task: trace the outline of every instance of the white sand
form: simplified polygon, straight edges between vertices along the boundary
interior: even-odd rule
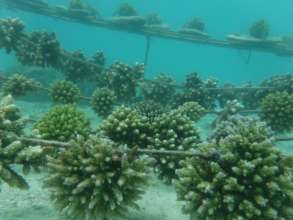
[[[42,188],[42,183],[46,173],[35,173],[33,172],[25,177],[30,186],[30,190],[21,190],[7,186],[6,184],[1,184],[0,201],[0,220],[65,220],[66,218],[59,215],[50,201],[49,194],[45,188]],[[154,178],[150,181],[151,185],[147,188],[143,198],[139,202],[140,210],[131,210],[127,219],[132,220],[189,220],[188,216],[181,215],[181,206],[180,202],[176,201],[176,193],[174,187],[166,185]],[[50,103],[42,102],[36,102],[16,101],[23,115],[28,116],[34,119],[37,119],[46,112],[51,105]],[[100,120],[97,117],[89,107],[83,105],[82,109],[90,119],[92,127],[96,128]],[[32,127],[29,125],[27,131]],[[19,167],[15,168],[21,172]]]
[[[26,178],[30,186],[30,190],[20,190],[15,188],[11,188],[5,184],[1,185],[0,202],[0,219],[3,220],[65,220],[66,218],[59,215],[57,211],[54,208],[50,201],[48,191],[44,188],[42,188],[42,181],[45,176],[45,173],[30,173]],[[139,202],[140,210],[131,210],[127,219],[132,220],[187,220],[188,216],[183,216],[180,211],[181,207],[180,203],[176,201],[176,194],[173,187],[165,185],[159,181],[154,179],[146,191],[143,198]]]

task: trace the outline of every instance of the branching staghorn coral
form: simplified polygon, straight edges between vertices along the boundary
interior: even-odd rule
[[[100,130],[102,134],[110,139],[116,143],[122,144],[126,144],[128,147],[133,148],[137,147],[140,148],[148,148],[152,141],[152,131],[149,123],[146,117],[141,116],[137,111],[129,107],[121,106],[110,115],[107,119],[103,121],[100,127]]]
[[[50,158],[48,163],[49,171],[49,175],[45,185],[50,189],[52,199],[60,211],[74,218],[78,218],[91,220],[98,219],[111,219],[116,216],[126,216],[129,207],[137,207],[137,201],[143,193],[143,189],[147,184],[148,174],[149,170],[148,165],[148,160],[145,158],[133,158],[118,153],[114,150],[119,146],[109,140],[92,136],[87,140],[80,138],[69,148],[62,152],[57,159]]]
[[[98,75],[98,85],[102,87],[106,87],[114,91],[116,97],[118,101],[125,102],[129,102],[136,97],[137,91],[137,86],[139,82],[144,76],[144,64],[135,64],[134,66],[130,66],[121,62],[116,62],[111,65],[109,69],[105,70],[102,74]]]
[[[45,139],[52,140],[68,141],[72,139],[75,139],[77,135],[87,137],[90,132],[90,124],[88,119],[84,113],[79,111],[74,105],[62,105],[60,106],[56,106],[50,109],[34,126],[38,131],[41,137]]]
[[[282,132],[291,130],[293,127],[293,93],[291,94],[286,93],[288,92],[276,92],[271,94],[270,94],[263,99],[260,108],[261,111],[260,116],[274,131],[278,132]]]
[[[250,139],[251,143],[253,141],[260,141],[268,139],[271,139],[273,134],[271,130],[270,130],[265,122],[261,122],[257,119],[245,116],[242,116],[238,114],[234,115],[232,115],[228,118],[226,120],[222,121],[216,125],[215,129],[212,134],[209,140],[219,144],[221,140],[224,139],[230,135],[236,135],[242,132],[242,130],[247,131],[246,136],[252,138],[258,138],[256,139]],[[249,133],[253,134],[253,136],[252,137]]]
[[[27,189],[28,185],[24,178],[18,173],[13,169],[12,165],[18,164],[23,166],[23,170],[26,174],[32,167],[37,169],[39,165],[43,162],[44,156],[44,152],[42,148],[38,146],[31,147],[24,144],[17,140],[17,137],[22,134],[22,130],[27,120],[28,119],[20,117],[18,108],[15,105],[13,101],[12,96],[7,96],[2,98],[0,102],[0,183],[3,181],[12,187],[17,187],[21,189]]]
[[[193,101],[198,103],[202,106],[207,109],[213,109],[215,106],[216,96],[217,98],[217,91],[207,90],[209,88],[217,88],[217,83],[215,80],[211,79],[204,81],[200,79],[199,74],[194,72],[187,75],[183,91],[182,93],[178,93],[174,98],[173,105],[175,107],[177,107],[187,102]]]
[[[293,93],[293,74],[284,74],[280,75],[275,75],[269,78],[262,81],[259,86],[268,89],[249,90],[245,90],[241,91],[240,95],[240,99],[245,107],[249,109],[255,109],[259,107],[261,102],[263,98],[265,98],[268,94],[276,92],[288,92],[289,94]],[[248,82],[244,87],[248,88],[253,86],[251,82]]]
[[[16,49],[16,54],[18,61],[24,65],[33,65],[43,67],[52,67],[56,68],[60,66],[59,63],[62,57],[61,54],[61,49],[60,44],[56,38],[55,33],[42,32],[33,32],[26,37]]]
[[[69,104],[74,104],[78,102],[81,96],[81,92],[77,85],[69,81],[65,80],[58,80],[60,81],[56,81],[51,87],[49,92],[52,99],[54,103]]]
[[[81,50],[78,50],[70,54],[68,53],[63,59],[63,61],[60,68],[64,72],[65,76],[66,79],[75,82],[93,80],[96,76],[96,74],[99,74],[102,70],[102,66],[99,65],[99,61],[95,55],[93,59],[93,63],[92,65],[91,63],[91,59],[87,58]]]
[[[4,94],[5,95],[9,95],[9,94],[15,97],[23,96],[30,92],[37,90],[40,86],[40,83],[32,79],[30,79],[25,76],[21,74],[14,74],[6,79],[2,86],[2,90]]]
[[[152,124],[152,129],[154,133],[152,147],[158,150],[174,150],[187,151],[195,149],[200,141],[198,130],[194,127],[192,122],[187,116],[183,115],[178,111],[175,110],[165,114],[155,120]],[[178,158],[171,156],[164,156],[156,158],[155,170],[160,178],[166,183],[171,183],[172,180],[177,178],[175,171],[181,167]]]
[[[97,115],[101,117],[105,117],[109,115],[113,111],[114,107],[114,103],[116,99],[114,92],[107,88],[97,88],[94,92],[91,99],[91,106],[94,111]]]
[[[16,50],[19,45],[21,44],[21,40],[24,35],[23,30],[24,30],[24,26],[23,22],[18,19],[14,18],[9,18],[7,19],[0,19],[0,48],[5,48],[6,52],[9,53]]]
[[[165,105],[169,104],[173,97],[176,91],[175,88],[175,81],[170,77],[165,74],[160,74],[153,79],[155,80],[150,80],[143,83],[141,87],[141,91],[143,98],[147,100],[151,100],[159,103],[163,105]]]
[[[293,203],[292,165],[293,161],[292,158],[282,155],[278,149],[273,146],[263,126],[255,123],[245,123],[240,125],[234,132],[229,134],[218,143],[214,142],[202,145],[199,149],[202,153],[209,153],[216,151],[220,152],[220,158],[211,161],[192,158],[186,159],[183,164],[183,168],[177,171],[179,178],[175,184],[177,191],[178,199],[185,202],[183,209],[184,213],[191,214],[191,219],[204,220],[241,219],[252,220],[257,219],[262,220],[284,219],[289,219],[293,216],[290,210]]]
[[[133,104],[131,107],[137,111],[140,115],[147,118],[148,123],[152,123],[155,119],[161,116],[164,112],[168,111],[168,109],[163,107],[161,104],[150,100],[145,100]]]
[[[238,114],[243,107],[242,104],[235,99],[236,100],[228,101],[227,100],[225,107],[221,110],[212,124],[213,127],[215,127],[222,122],[225,121],[230,120],[228,119],[234,115]]]
[[[194,122],[196,122],[206,113],[206,109],[204,108],[196,102],[187,102],[182,105],[178,107],[176,111],[183,115],[187,116],[190,119]]]
[[[277,92],[283,92],[285,91],[289,93],[293,93],[293,74],[285,74],[281,75],[276,75],[262,81],[260,85],[262,87],[267,87],[271,89],[264,90],[260,90],[256,92],[257,96],[259,97],[259,101],[270,93]]]

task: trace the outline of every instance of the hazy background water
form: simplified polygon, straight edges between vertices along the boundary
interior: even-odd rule
[[[246,33],[249,26],[258,19],[266,19],[271,25],[273,35],[293,34],[293,4],[292,0],[273,1],[263,0],[172,0],[131,0],[127,1],[115,0],[88,0],[89,3],[97,7],[102,16],[109,17],[121,3],[128,2],[134,5],[139,13],[143,15],[153,12],[159,13],[166,24],[175,29],[180,28],[186,21],[195,16],[201,17],[206,23],[208,33],[214,37],[222,39],[229,33]],[[248,80],[257,82],[274,74],[286,73],[291,71],[293,67],[292,58],[280,57],[271,54],[252,52],[250,63],[246,63],[248,52],[202,45],[198,45],[154,38],[152,42],[149,63],[147,70],[146,77],[150,78],[161,72],[170,74],[178,81],[182,81],[185,75],[192,71],[197,71],[205,78],[211,76],[216,78],[223,82],[241,83]],[[119,59],[132,65],[136,61],[143,62],[145,50],[145,38],[141,36],[71,23],[53,19],[29,13],[0,9],[0,18],[11,17],[18,17],[25,21],[28,31],[37,30],[55,31],[62,46],[71,51],[82,48],[88,56],[99,50],[105,51],[108,65]],[[1,50],[0,57],[0,68],[11,65],[16,61],[13,55],[7,55]],[[49,0],[49,4],[68,4],[68,0]]]

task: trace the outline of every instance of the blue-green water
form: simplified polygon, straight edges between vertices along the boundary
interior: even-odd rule
[[[292,59],[253,51],[250,63],[246,64],[248,52],[244,51],[240,52],[236,50],[216,48],[202,45],[195,45],[167,40],[153,39],[151,48],[149,64],[147,68],[147,77],[151,77],[160,72],[168,73],[178,80],[182,80],[186,74],[192,71],[197,71],[205,77],[212,76],[224,82],[240,83],[249,80],[258,81],[274,74],[290,72],[293,66]],[[145,15],[152,12],[158,12],[165,23],[172,28],[179,28],[191,17],[197,16],[203,19],[206,24],[208,33],[214,37],[224,39],[229,33],[246,33],[249,26],[258,19],[265,19],[271,24],[272,36],[284,35],[293,33],[293,25],[289,22],[293,19],[292,8],[292,1],[284,0],[280,2],[261,0],[257,1],[251,0],[244,1],[240,0],[229,1],[219,0],[201,0],[195,2],[191,0],[179,1],[155,0],[128,1],[135,6],[140,14]],[[89,55],[98,50],[104,51],[109,64],[118,59],[128,63],[144,62],[145,39],[140,36],[97,28],[73,24],[28,13],[23,13],[19,11],[0,10],[1,16],[19,17],[25,21],[28,30],[43,29],[56,32],[59,39],[64,47],[69,50],[83,49]],[[94,1],[87,1],[97,7],[102,16],[110,17],[122,1],[116,0],[110,1],[104,0]],[[7,56],[1,53],[1,58],[9,61],[13,62],[13,56]],[[68,1],[49,1],[58,4],[66,4]],[[0,67],[5,64],[1,62]]]
[[[160,73],[164,73],[172,77],[180,85],[185,79],[186,75],[192,72],[198,72],[202,79],[213,78],[217,79],[221,84],[229,82],[235,85],[241,85],[245,82],[249,81],[256,84],[275,75],[291,73],[293,69],[292,57],[282,57],[271,53],[224,48],[163,39],[152,37],[148,63],[146,67],[145,78],[152,79]],[[174,30],[178,30],[193,16],[199,17],[206,23],[206,30],[212,38],[224,40],[228,34],[236,33],[245,34],[252,23],[263,18],[270,24],[271,29],[270,36],[280,36],[293,34],[293,2],[288,0],[277,1],[257,0],[225,0],[185,0],[181,1],[169,0],[133,0],[128,2],[132,4],[140,15],[146,15],[153,12],[159,13],[164,23]],[[27,32],[42,30],[56,33],[57,38],[64,49],[71,52],[81,48],[88,57],[92,55],[97,51],[103,51],[106,58],[106,67],[118,60],[133,66],[136,62],[143,63],[145,58],[146,40],[143,36],[129,33],[88,26],[17,10],[0,8],[0,19],[11,17],[17,17],[25,23]],[[0,220],[61,220],[66,219],[57,212],[49,198],[49,191],[41,186],[46,172],[39,173],[30,173],[26,178],[31,188],[27,191],[21,191],[2,184],[0,194]],[[138,202],[142,210],[131,210],[129,216],[121,219],[138,220],[189,220],[189,215],[183,215],[181,211],[182,203],[176,200],[176,193],[173,186],[163,184],[156,177],[152,176],[150,185],[142,199]],[[46,86],[59,77],[61,73],[56,73],[50,70],[42,71],[38,68],[21,66],[17,61],[14,53],[7,54],[4,50],[0,50],[0,73],[13,70],[34,72],[29,74],[48,83]],[[33,95],[16,99],[16,103],[19,107],[23,115],[30,116],[33,120],[37,120],[43,116],[52,105],[46,94],[39,91]],[[97,8],[102,17],[111,17],[118,6],[125,1],[115,0],[88,0],[87,2]],[[214,115],[206,115],[195,126],[200,129],[200,134],[203,140],[209,136]],[[78,109],[86,113],[93,128],[97,128],[102,121],[89,106],[82,102]],[[292,153],[292,141],[279,143],[278,146],[284,154]],[[49,5],[67,5],[69,1],[48,0]],[[92,91],[93,85],[82,84],[83,92],[89,95]],[[31,133],[32,125],[26,127],[26,133]],[[21,172],[20,168],[16,165],[15,170]],[[284,135],[293,136],[290,131]]]

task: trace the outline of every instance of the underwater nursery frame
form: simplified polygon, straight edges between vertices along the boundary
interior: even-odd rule
[[[21,189],[26,189],[30,187],[23,174],[29,173],[32,169],[46,173],[45,186],[49,191],[52,201],[60,212],[74,219],[107,219],[118,218],[127,219],[129,208],[138,208],[137,201],[142,197],[150,178],[156,176],[166,184],[172,184],[176,189],[177,199],[182,202],[182,211],[193,220],[287,220],[293,218],[293,156],[282,153],[277,146],[277,142],[286,142],[291,145],[293,137],[283,135],[293,130],[293,74],[275,76],[267,79],[256,86],[248,83],[240,87],[229,84],[221,85],[214,79],[203,80],[197,72],[187,74],[184,84],[178,85],[168,74],[160,74],[153,79],[145,79],[144,74],[144,64],[128,65],[119,61],[107,66],[104,54],[99,51],[91,57],[87,57],[82,51],[68,52],[62,46],[54,33],[35,31],[30,33],[25,31],[25,24],[18,18],[0,19],[0,49],[15,55],[19,63],[26,66],[43,68],[45,73],[55,70],[61,73],[63,78],[49,85],[22,73],[12,74],[0,71],[1,100],[0,105],[0,181]],[[0,0],[0,4],[8,7],[101,27],[141,34],[147,37],[159,37],[232,48],[264,51],[284,56],[293,56],[293,48],[290,39],[270,39],[268,24],[262,20],[252,25],[249,37],[230,35],[227,41],[212,40],[204,31],[204,24],[196,19],[177,32],[170,30],[162,24],[157,16],[153,15],[147,19],[139,16],[130,4],[121,5],[112,19],[100,19],[97,11],[78,0],[71,0],[69,7],[51,6],[39,0]],[[40,96],[40,91],[44,91],[54,104],[41,118],[33,119],[22,117],[20,108],[13,101],[30,93],[36,96]],[[207,114],[215,115],[214,120],[210,125],[212,132],[204,141],[196,124]],[[91,107],[101,121],[97,128],[93,129],[86,114],[77,107],[81,100]],[[90,96],[83,94],[81,82],[96,82]],[[29,132],[24,131],[28,124],[33,124]],[[15,169],[15,165],[23,166],[22,172]]]
[[[70,8],[66,8],[66,6],[49,6],[46,2],[38,0],[37,1],[33,0],[24,1],[20,0],[1,0],[0,4],[9,9],[15,9],[64,20],[69,22],[73,22],[98,27],[142,35],[146,37],[146,52],[145,63],[147,63],[151,43],[150,39],[154,37],[198,44],[204,44],[219,47],[231,48],[252,51],[260,51],[274,54],[280,56],[293,57],[293,50],[292,37],[276,37],[272,38],[260,37],[252,38],[236,34],[231,34],[227,36],[227,40],[222,40],[214,39],[205,32],[204,24],[200,20],[198,21],[192,20],[184,26],[178,31],[170,29],[167,25],[162,22],[157,14],[152,14],[145,18],[130,10],[125,12],[130,13],[127,18],[115,15],[113,18],[102,18],[96,9],[78,2]],[[255,33],[258,34],[257,30]]]

